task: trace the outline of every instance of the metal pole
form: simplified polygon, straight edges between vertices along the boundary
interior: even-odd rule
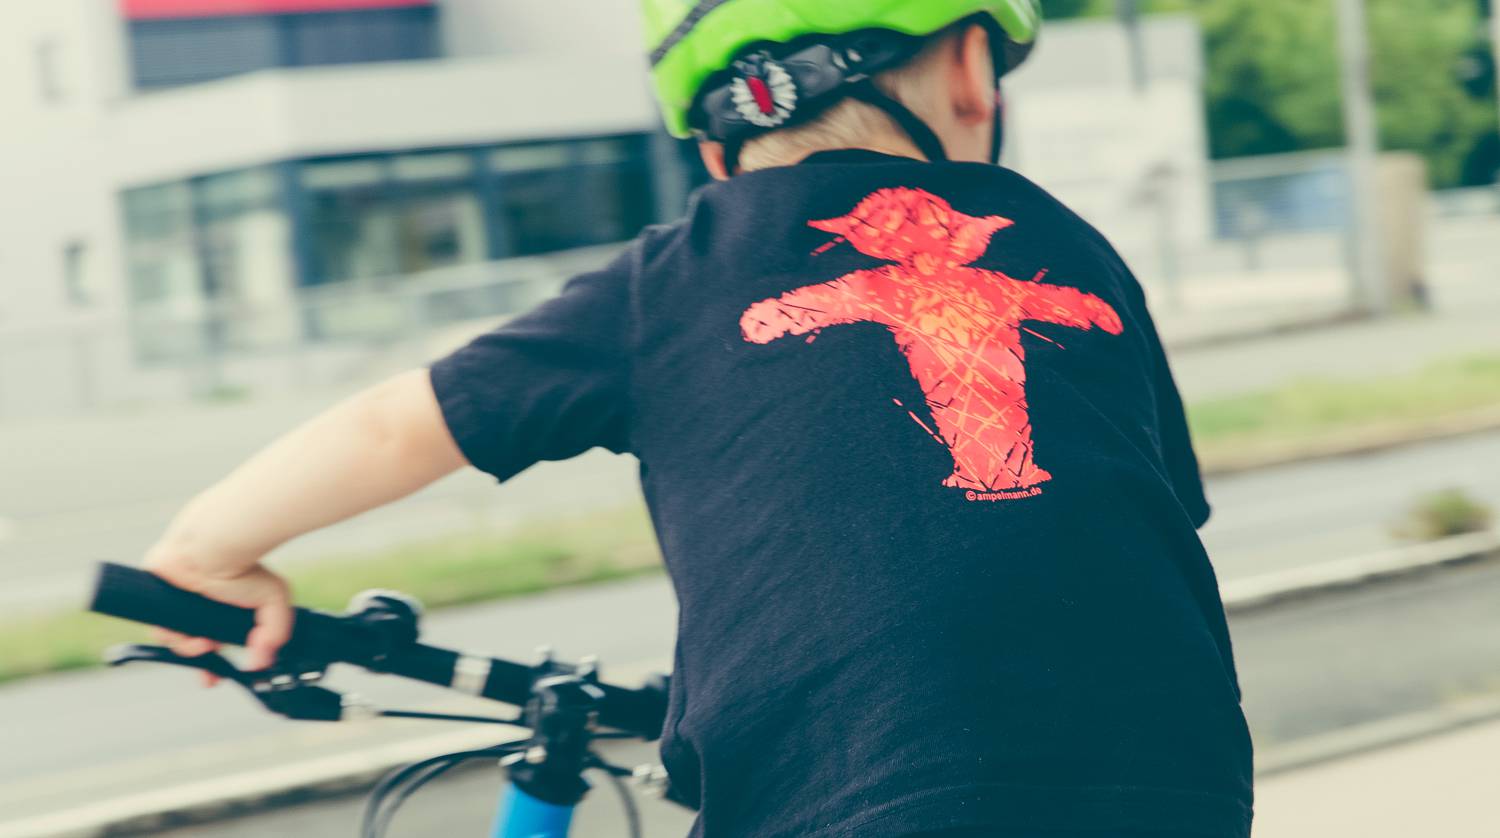
[[[1362,313],[1379,314],[1389,310],[1390,298],[1381,245],[1378,169],[1379,144],[1375,105],[1372,91],[1365,0],[1337,0],[1342,72],[1342,92],[1352,187],[1353,253],[1354,281],[1353,296],[1355,305]]]
[[[1491,43],[1493,48],[1497,91],[1497,96],[1500,96],[1500,0],[1490,0]]]
[[[1117,16],[1125,30],[1128,38],[1134,88],[1137,93],[1143,93],[1147,88],[1149,82],[1145,48],[1140,22],[1138,0],[1116,0],[1116,8]]]

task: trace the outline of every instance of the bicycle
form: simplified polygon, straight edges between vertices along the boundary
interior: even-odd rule
[[[692,809],[690,804],[673,796],[664,768],[652,764],[632,770],[610,764],[593,752],[593,742],[614,739],[654,740],[660,736],[667,710],[668,676],[655,676],[639,689],[601,683],[596,663],[565,664],[549,656],[532,665],[464,653],[420,643],[421,604],[397,591],[368,591],[355,597],[343,615],[298,608],[291,638],[271,670],[243,672],[217,652],[187,659],[164,647],[131,643],[111,649],[105,658],[111,666],[146,661],[203,670],[244,687],[267,710],[292,720],[330,722],[367,716],[517,726],[530,730],[527,736],[489,748],[446,754],[391,770],[375,785],[368,799],[361,826],[362,838],[381,838],[404,803],[422,787],[460,765],[482,759],[498,759],[508,774],[493,832],[494,838],[567,838],[574,811],[592,788],[584,777],[589,770],[601,770],[620,794],[630,835],[641,836],[639,812],[623,778],[629,777],[666,799]],[[93,612],[241,646],[253,625],[253,612],[178,589],[147,571],[106,563],[100,567],[90,605]],[[520,716],[507,718],[376,709],[319,684],[332,664],[354,665],[372,672],[416,680],[521,708]]]

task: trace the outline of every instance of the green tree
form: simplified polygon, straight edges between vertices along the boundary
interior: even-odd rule
[[[1113,8],[1113,0],[1041,0],[1042,11],[1045,18],[1052,19],[1062,19],[1087,16],[1093,16],[1107,13]]]
[[[1207,65],[1206,91],[1212,155],[1217,158],[1280,153],[1338,145],[1343,141],[1335,24],[1331,0],[1211,0],[1197,4],[1197,13],[1204,28]]]
[[[1464,85],[1464,67],[1482,38],[1484,23],[1473,0],[1370,0],[1376,95],[1383,148],[1418,151],[1428,160],[1434,184],[1444,186],[1461,184],[1467,159],[1500,125],[1494,92],[1485,90],[1482,98],[1474,96]]]
[[[1222,158],[1336,147],[1344,142],[1337,33],[1334,0],[1140,0],[1144,12],[1191,11],[1203,25],[1207,65],[1206,94],[1212,156]],[[1494,174],[1492,162],[1500,145],[1500,119],[1494,94],[1466,82],[1466,68],[1488,48],[1481,5],[1473,0],[1368,0],[1378,115],[1383,148],[1420,152],[1428,161],[1435,186],[1488,182]],[[1114,0],[1043,0],[1048,17],[1096,16],[1114,13]]]

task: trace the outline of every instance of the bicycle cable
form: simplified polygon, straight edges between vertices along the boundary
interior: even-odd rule
[[[382,718],[390,718],[468,723],[513,726],[522,726],[525,720],[520,717],[504,718],[488,716],[459,715],[413,711],[387,710],[379,710],[376,715]]]
[[[385,836],[398,812],[412,796],[424,786],[451,770],[469,761],[464,759],[454,759],[430,766],[424,771],[416,775],[401,788],[395,791],[394,795],[384,809],[375,828],[376,836]]]
[[[527,740],[518,740],[489,748],[443,755],[394,769],[383,777],[371,792],[362,818],[360,834],[365,838],[382,838],[398,810],[413,793],[426,783],[456,766],[476,759],[497,758],[522,750]]]
[[[603,772],[615,790],[625,811],[629,838],[643,838],[643,829],[639,809],[633,796],[623,779],[624,772],[595,757],[591,761],[591,766]]]
[[[394,769],[383,778],[371,792],[362,820],[360,833],[363,838],[384,838],[399,811],[409,799],[425,786],[458,766],[477,759],[497,758],[523,750],[524,740],[491,748],[443,755]],[[586,767],[602,772],[615,791],[625,813],[628,835],[632,838],[643,838],[643,828],[639,808],[629,788],[622,778],[630,772],[592,755]]]

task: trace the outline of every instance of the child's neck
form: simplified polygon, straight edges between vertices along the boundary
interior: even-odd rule
[[[832,145],[799,150],[795,155],[774,155],[754,160],[753,165],[744,167],[743,171],[796,165],[813,156],[825,152],[848,151],[868,151],[898,157],[904,157],[924,161],[928,158],[909,140],[893,137],[873,137],[856,144]]]

